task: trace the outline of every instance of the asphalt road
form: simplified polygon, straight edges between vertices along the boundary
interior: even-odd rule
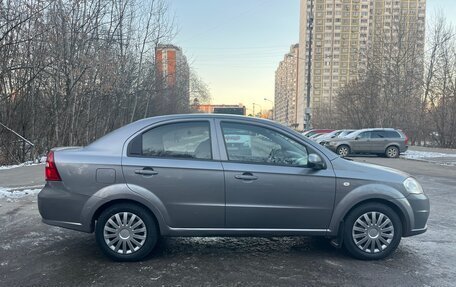
[[[369,157],[359,157],[355,160],[380,164],[407,171],[419,179],[431,200],[431,216],[428,223],[429,229],[425,234],[403,239],[397,251],[389,259],[368,262],[352,259],[342,250],[332,248],[323,239],[302,237],[269,238],[169,238],[161,240],[158,247],[148,259],[135,263],[114,263],[105,258],[97,248],[93,234],[86,234],[45,225],[41,223],[37,208],[35,195],[9,201],[0,198],[0,286],[157,286],[352,286],[454,286],[456,277],[456,168],[410,160]],[[43,165],[32,167],[0,171],[0,186],[16,186],[35,185],[41,183]]]

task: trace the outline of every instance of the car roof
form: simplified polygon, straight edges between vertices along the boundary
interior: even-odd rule
[[[356,130],[360,132],[369,131],[397,131],[397,129],[391,128],[364,128],[366,129],[362,129]]]
[[[134,133],[150,125],[170,120],[201,119],[221,119],[242,120],[254,123],[266,124],[292,133],[299,137],[303,137],[299,133],[279,123],[266,119],[238,115],[224,114],[217,114],[196,113],[192,114],[178,114],[157,116],[138,120],[113,131],[85,147],[85,148],[95,150],[99,152],[103,151],[108,152],[119,152],[123,146],[124,141]],[[325,149],[318,149],[331,160],[337,157],[335,154]],[[319,147],[319,145],[307,139],[305,139],[307,143],[315,147]],[[123,143],[118,145],[112,145],[113,142]]]
[[[170,120],[174,119],[193,118],[214,118],[235,119],[252,120],[252,121],[265,122],[277,124],[275,122],[267,119],[252,117],[240,115],[228,114],[224,114],[202,113],[190,113],[188,114],[173,114],[169,115],[157,116],[152,117],[143,119],[138,121],[147,121],[154,120],[152,121]]]

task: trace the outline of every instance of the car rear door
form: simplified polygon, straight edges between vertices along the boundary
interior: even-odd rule
[[[223,228],[225,220],[225,207],[224,176],[214,136],[214,127],[212,119],[203,118],[181,121],[175,121],[157,124],[138,134],[128,143],[128,149],[124,154],[122,161],[123,174],[128,185],[133,191],[142,192],[146,190],[158,198],[165,208],[167,223],[170,227],[187,228]]]
[[[225,173],[226,195],[226,228],[235,228],[294,229],[307,229],[323,233],[328,226],[332,212],[335,193],[335,175],[331,168],[316,170],[307,166],[308,149],[305,145],[279,131],[266,126],[230,120],[231,121],[219,121],[218,137],[222,141],[220,146],[222,162]],[[249,145],[241,148],[228,145],[231,138],[238,134],[249,137]]]
[[[404,151],[406,150],[406,136],[402,134],[395,130],[388,130],[387,132],[386,130],[387,137],[387,141],[385,145],[385,151],[387,147],[388,146],[393,145],[397,145],[402,153]]]

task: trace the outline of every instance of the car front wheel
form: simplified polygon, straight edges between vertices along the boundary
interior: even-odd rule
[[[344,157],[348,156],[350,152],[350,148],[346,145],[342,145],[338,147],[337,147],[336,151],[339,156]]]
[[[150,212],[138,205],[126,203],[124,204],[117,204],[108,208],[101,213],[97,221],[95,233],[96,239],[98,244],[101,249],[107,256],[116,261],[137,261],[142,259],[150,253],[156,245],[158,234],[156,223]]]
[[[399,217],[394,210],[384,204],[376,203],[368,203],[360,206],[351,211],[345,220],[344,235],[344,246],[349,253],[356,258],[366,260],[373,260],[382,259],[386,257],[396,250],[400,242],[402,233],[402,225]]]

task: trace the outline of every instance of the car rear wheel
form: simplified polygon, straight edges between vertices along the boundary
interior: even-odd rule
[[[149,211],[135,204],[127,203],[125,204],[118,204],[111,206],[102,212],[99,217],[96,226],[95,234],[98,245],[107,256],[116,261],[137,261],[142,259],[152,251],[156,244],[158,236],[157,226],[153,217]]]
[[[369,203],[358,207],[351,211],[345,220],[344,235],[344,247],[353,257],[364,260],[373,260],[382,259],[386,257],[396,250],[400,242],[402,233],[402,225],[399,217],[394,210],[384,204],[376,203]]]
[[[342,145],[338,147],[337,147],[336,151],[339,156],[344,157],[348,156],[350,152],[350,148],[346,145]]]
[[[398,148],[395,146],[391,146],[387,147],[387,148],[385,152],[386,157],[391,158],[396,158],[398,157],[400,153]]]

